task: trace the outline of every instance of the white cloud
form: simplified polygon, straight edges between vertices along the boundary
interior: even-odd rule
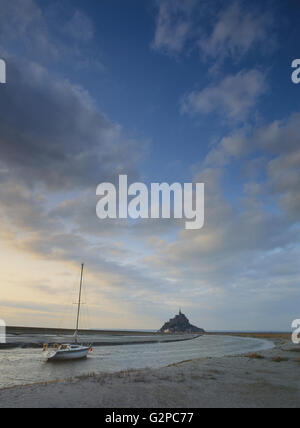
[[[185,97],[182,106],[182,112],[192,114],[209,114],[216,113],[227,119],[237,121],[241,121],[247,118],[251,110],[256,104],[260,97],[266,90],[266,86],[265,75],[261,72],[257,70],[252,70],[248,71],[242,71],[235,75],[228,76],[217,85],[212,85],[200,91],[194,91]]]
[[[81,65],[84,60],[87,64],[87,56],[94,57],[97,55],[91,55],[93,48],[86,43],[91,42],[94,36],[94,26],[92,20],[85,14],[81,11],[71,7],[67,8],[60,2],[46,5],[42,8],[36,0],[15,0],[8,2],[4,0],[0,0],[0,51],[4,51],[17,50],[19,56],[42,63],[49,64],[55,62],[63,61],[73,65],[77,64]],[[100,63],[99,59],[93,57],[93,61],[89,60],[93,65],[99,67]]]
[[[117,173],[134,174],[141,150],[141,144],[139,149],[134,141],[125,138],[119,125],[111,122],[102,112],[98,110],[93,100],[86,91],[79,87],[50,73],[36,63],[20,62],[10,57],[10,82],[2,92],[0,100],[0,108],[2,112],[0,119],[0,145],[2,154],[0,164],[14,169],[14,175],[33,185],[43,185],[52,190],[75,189],[88,186],[97,186],[102,179],[112,181]],[[26,110],[24,106],[20,100],[26,100]]]
[[[244,160],[255,151],[257,152],[256,158],[248,160],[250,167],[255,161],[259,162],[260,168],[260,175],[264,174],[267,180],[266,185],[268,189],[268,193],[279,202],[280,209],[290,218],[290,221],[296,221],[300,215],[300,201],[299,197],[300,179],[300,158],[299,143],[300,113],[296,113],[291,115],[288,119],[275,121],[263,127],[255,129],[252,135],[244,136],[240,133],[231,135],[230,137],[222,139],[221,143],[207,156],[207,161],[215,161],[220,158],[228,164],[231,157],[238,159],[244,158]],[[214,164],[219,166],[220,162]]]
[[[221,4],[216,0],[203,1],[199,2],[191,0],[163,0],[158,3],[158,14],[153,48],[168,54],[180,54],[186,49],[187,43],[191,43],[195,49],[199,49],[204,59],[213,59],[219,62],[229,56],[237,60],[254,48],[260,48],[265,54],[267,51],[266,47],[271,51],[274,47],[274,38],[270,36],[273,21],[271,13],[262,7],[254,6],[242,1],[232,1]]]
[[[51,38],[48,27],[41,10],[34,0],[15,0],[11,2],[0,0],[0,45],[1,47],[10,45],[10,43],[16,40],[22,45],[23,49],[32,54],[35,52],[52,60],[58,58],[59,54],[59,50],[58,48]]]
[[[155,252],[146,258],[146,263],[161,272],[161,276],[173,279],[175,284],[179,284],[185,304],[189,306],[189,311],[210,320],[212,328],[217,328],[224,321],[223,328],[234,329],[250,328],[257,329],[287,329],[296,312],[295,300],[298,293],[299,283],[300,231],[299,227],[300,209],[299,189],[300,185],[300,160],[298,131],[300,127],[300,114],[295,114],[285,120],[277,121],[253,131],[251,135],[243,134],[241,130],[237,133],[222,139],[218,145],[212,148],[200,168],[195,180],[206,183],[206,219],[204,229],[198,234],[182,231],[175,242],[160,241],[155,247]],[[229,188],[230,199],[226,197],[227,193],[223,183],[228,183],[228,174],[231,169],[240,171],[241,175],[236,177],[237,185],[242,187],[243,191],[234,198]],[[245,170],[254,168],[259,163],[257,174],[243,175]],[[278,319],[275,308],[281,307],[284,300],[284,306]]]
[[[241,6],[241,2],[233,1],[226,9],[221,11],[214,24],[210,34],[201,38],[198,43],[201,50],[205,56],[220,59],[230,56],[236,59],[244,55],[257,45],[265,46],[270,44],[269,30],[272,23],[272,19],[270,13],[263,13],[259,10],[253,11]]]
[[[176,54],[181,52],[192,33],[193,28],[192,15],[196,5],[196,0],[163,0],[158,2],[158,13],[155,36],[153,44],[153,48],[169,54]]]

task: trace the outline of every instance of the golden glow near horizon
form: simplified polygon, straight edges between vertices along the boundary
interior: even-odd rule
[[[0,243],[0,250],[1,288],[0,317],[9,325],[39,327],[73,328],[76,315],[76,303],[78,299],[78,292],[80,273],[80,266],[75,264],[57,260],[47,260],[30,253],[14,248],[10,245],[4,245]],[[87,329],[97,328],[110,329],[133,328],[138,324],[145,328],[149,327],[151,320],[148,320],[149,324],[140,323],[130,310],[130,304],[126,309],[122,302],[110,299],[102,293],[100,289],[109,290],[109,279],[102,276],[97,287],[97,277],[85,270],[83,294],[83,301],[81,321],[81,327]],[[94,285],[89,289],[89,281]]]

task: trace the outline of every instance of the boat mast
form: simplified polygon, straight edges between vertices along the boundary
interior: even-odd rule
[[[75,334],[75,343],[77,344],[78,333],[79,329],[80,309],[81,305],[82,285],[83,281],[83,275],[84,265],[82,262],[81,269],[80,287],[79,294],[78,307],[77,318]]]

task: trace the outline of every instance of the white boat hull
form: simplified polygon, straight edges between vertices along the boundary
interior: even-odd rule
[[[76,360],[83,359],[87,357],[89,352],[89,348],[82,347],[81,349],[75,350],[61,350],[50,352],[48,353],[47,358],[48,361],[59,361]]]

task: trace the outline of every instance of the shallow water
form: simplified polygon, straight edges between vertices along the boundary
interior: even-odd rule
[[[74,377],[91,373],[114,372],[129,369],[148,368],[157,368],[187,360],[198,358],[226,356],[258,351],[273,348],[272,342],[256,339],[222,336],[203,336],[193,340],[181,342],[110,346],[95,348],[92,354],[85,360],[71,362],[51,363],[45,363],[41,350],[33,349],[0,350],[0,389],[20,385],[44,382]]]

